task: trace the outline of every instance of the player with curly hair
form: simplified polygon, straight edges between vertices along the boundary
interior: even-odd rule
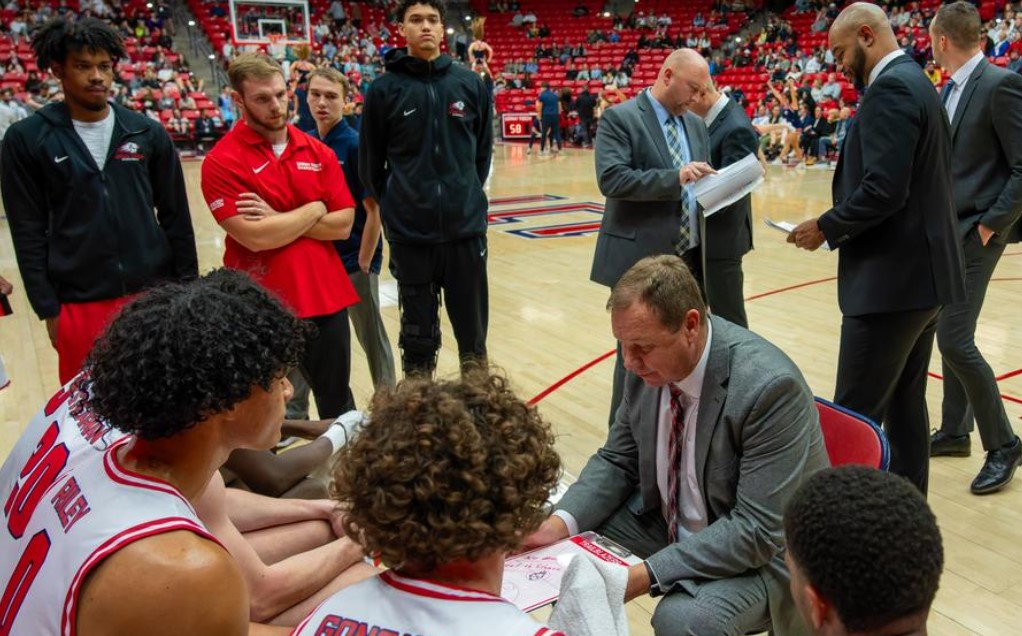
[[[834,636],[850,634],[897,634],[925,636],[927,618],[938,587],[944,560],[941,535],[935,518],[924,497],[906,479],[862,466],[846,466],[814,474],[796,493],[785,511],[785,531],[788,549],[786,558],[791,575],[792,594],[812,634]]]
[[[97,342],[87,360],[84,373],[62,388],[31,422],[0,470],[0,498],[5,504],[0,544],[0,633],[173,634],[229,636],[264,633],[262,625],[249,626],[249,593],[235,560],[199,520],[193,507],[228,454],[236,448],[268,449],[279,441],[285,402],[293,391],[285,376],[302,355],[307,332],[302,322],[244,274],[220,269],[187,284],[168,284],[152,289],[127,305]]]
[[[503,376],[478,371],[458,380],[436,382],[420,378],[406,379],[394,389],[376,394],[370,420],[357,437],[342,450],[335,469],[335,498],[348,512],[346,526],[350,536],[358,537],[368,554],[379,557],[391,570],[349,587],[327,600],[294,631],[299,636],[327,633],[348,633],[477,635],[484,630],[491,636],[559,634],[540,625],[499,597],[505,554],[520,547],[523,538],[545,518],[544,504],[561,471],[552,431],[536,410],[514,395]]]

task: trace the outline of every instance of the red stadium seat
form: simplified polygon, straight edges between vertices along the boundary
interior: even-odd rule
[[[831,465],[836,466],[851,464],[867,465],[882,470],[888,470],[890,458],[890,450],[886,436],[880,427],[871,420],[852,411],[817,397],[815,401],[819,415],[821,428]]]

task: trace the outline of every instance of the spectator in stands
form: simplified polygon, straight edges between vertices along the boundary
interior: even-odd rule
[[[588,16],[589,10],[584,0],[579,0],[578,4],[575,7],[572,12],[574,17],[581,17]]]
[[[183,116],[180,109],[173,109],[171,118],[167,121],[167,127],[170,132],[175,135],[185,136],[189,134],[191,126],[189,120]]]
[[[937,70],[933,61],[928,61],[925,67],[924,71],[927,77],[935,87],[941,84],[943,77],[941,71]]]
[[[14,91],[9,87],[0,91],[0,101],[13,111],[15,121],[19,121],[28,117],[29,113],[27,109],[20,100],[15,97]]]
[[[841,84],[838,82],[836,73],[829,73],[827,83],[823,85],[822,92],[825,99],[837,100],[841,98],[842,92]]]
[[[834,130],[830,135],[819,139],[818,144],[817,156],[818,160],[827,160],[827,167],[833,167],[836,162],[836,154],[833,160],[830,155],[831,151],[839,153],[850,124],[851,112],[849,107],[839,109],[837,119],[834,123]],[[833,117],[834,109],[829,116]]]
[[[927,618],[937,591],[944,561],[941,533],[926,500],[905,479],[863,466],[845,466],[812,475],[796,492],[784,511],[784,526],[791,591],[806,625],[815,636],[858,634],[927,634]]]
[[[540,154],[546,154],[546,145],[548,138],[550,142],[550,152],[555,155],[562,150],[563,143],[560,131],[560,122],[561,104],[557,94],[552,91],[549,82],[543,82],[541,91],[537,99],[536,108],[541,123]],[[553,146],[556,140],[556,148]]]
[[[211,141],[216,141],[222,134],[222,122],[217,118],[210,116],[209,111],[203,111],[195,121],[194,126],[194,136],[197,153],[201,155],[205,153],[205,143]]]
[[[136,292],[159,281],[197,277],[197,258],[182,170],[174,146],[164,128],[107,101],[117,61],[127,55],[120,37],[107,23],[90,17],[72,23],[58,18],[36,32],[32,44],[40,68],[50,69],[66,89],[67,103],[47,105],[31,117],[12,126],[5,137],[0,164],[0,182],[20,270],[32,308],[46,323],[52,345],[58,350],[60,382],[67,383],[78,371],[93,343],[114,313]]]
[[[359,537],[367,553],[378,555],[389,571],[352,586],[326,600],[295,632],[296,636],[323,634],[322,628],[345,620],[357,624],[386,626],[396,634],[444,634],[463,636],[485,633],[530,636],[564,636],[541,625],[499,598],[505,555],[519,549],[524,538],[543,521],[548,493],[557,483],[560,465],[550,425],[513,393],[503,377],[476,372],[457,381],[404,380],[395,390],[376,395],[371,419],[352,444],[345,447],[335,470],[335,495],[348,514],[344,524],[351,537]],[[402,493],[406,496],[380,497],[377,493]],[[484,602],[451,602],[442,598]]]
[[[1018,50],[1012,50],[1009,55],[1009,62],[1006,68],[1011,71],[1019,73],[1022,73],[1022,59]]]
[[[157,101],[156,106],[156,110],[163,111],[170,110],[174,109],[176,105],[175,100],[171,95],[163,93]]]
[[[236,113],[233,96],[231,94],[230,87],[225,85],[221,88],[221,92],[218,99],[218,104],[221,118],[226,128],[230,129],[233,125],[236,119]]]
[[[814,166],[819,158],[820,140],[831,135],[838,120],[839,111],[833,108],[826,117],[821,106],[816,106],[814,116],[814,121],[811,127],[803,131],[801,142],[803,152],[806,157],[806,166]]]

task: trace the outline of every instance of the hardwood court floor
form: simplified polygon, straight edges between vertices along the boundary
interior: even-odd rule
[[[592,152],[568,150],[558,158],[526,156],[524,145],[497,146],[489,188],[492,221],[489,236],[489,271],[491,306],[489,345],[492,361],[505,369],[522,396],[532,398],[614,347],[605,305],[607,290],[589,281],[589,269],[603,201],[594,182]],[[806,253],[784,243],[783,235],[765,227],[763,218],[797,222],[823,212],[830,198],[831,172],[770,167],[767,181],[754,196],[756,249],[744,259],[750,328],[779,345],[800,365],[816,395],[832,398],[840,317],[836,303],[836,255],[828,252]],[[982,463],[978,435],[973,438],[974,456],[968,459],[937,459],[932,463],[930,501],[943,528],[947,565],[929,628],[935,636],[1011,636],[1022,628],[1022,480],[997,495],[980,498],[970,495],[967,487]],[[0,393],[0,458],[7,451],[31,416],[57,387],[55,358],[43,326],[30,311],[18,274],[8,231],[0,234],[0,273],[14,283],[13,316],[0,321],[0,348],[13,384]],[[612,360],[601,361],[543,397],[539,409],[555,425],[566,471],[574,476],[606,436]],[[1001,383],[1009,416],[1018,431],[1022,407],[1022,375],[1010,375],[1022,366],[1022,356],[1011,344],[1022,308],[1022,246],[1009,246],[991,284],[978,333],[978,343],[998,376],[1007,376]],[[198,162],[187,162],[185,168],[203,271],[221,263],[224,238],[201,199]],[[372,393],[367,368],[356,344],[353,353],[353,390],[361,406]],[[653,634],[648,622],[654,601],[640,598],[629,607],[633,635]],[[393,283],[384,275],[384,321],[396,346],[398,317]],[[445,318],[441,373],[456,372],[454,341]],[[939,425],[941,388],[934,380],[927,391],[933,426]],[[930,370],[941,372],[936,354]]]

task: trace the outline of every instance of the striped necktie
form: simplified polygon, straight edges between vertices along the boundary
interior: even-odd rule
[[[681,476],[682,453],[683,449],[686,408],[688,404],[688,397],[672,383],[669,387],[671,398],[671,409],[672,423],[668,443],[668,501],[667,505],[669,542],[674,543],[677,539],[677,529],[680,512],[679,487]]]
[[[676,170],[679,170],[690,161],[687,155],[687,149],[682,141],[681,124],[676,116],[668,116],[667,123],[667,138],[669,151]],[[682,216],[679,230],[678,253],[686,251],[691,241],[690,213],[691,209],[690,193],[687,187],[683,187],[683,194],[681,203],[682,209]]]

